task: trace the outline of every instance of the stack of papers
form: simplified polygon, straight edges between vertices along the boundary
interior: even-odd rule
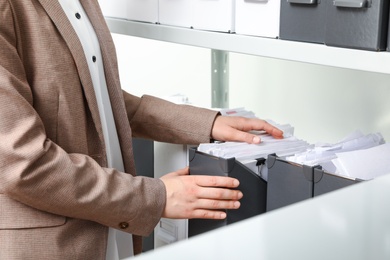
[[[241,116],[249,118],[256,118],[255,114],[251,111],[249,111],[244,108],[236,108],[232,109],[221,109],[220,111],[221,115],[228,116]]]
[[[218,157],[227,159],[233,158],[245,165],[254,172],[258,173],[261,177],[267,180],[268,170],[262,163],[259,167],[259,159],[262,158],[266,159],[269,154],[275,154],[279,157],[291,162],[303,165],[314,166],[320,165],[326,172],[343,176],[365,180],[372,179],[382,175],[390,173],[390,144],[386,144],[383,136],[379,133],[364,134],[360,131],[354,131],[339,142],[333,144],[325,143],[310,144],[294,136],[294,128],[289,124],[279,124],[270,120],[266,121],[281,129],[284,133],[284,139],[276,139],[264,131],[255,132],[263,141],[259,144],[249,144],[241,142],[235,142],[205,143],[199,145],[198,151]],[[256,117],[253,112],[247,111],[243,108],[236,109],[227,109],[221,110],[221,115],[234,116],[242,116],[252,118]]]
[[[338,167],[337,167],[340,163],[336,164],[334,163],[337,158],[343,153],[349,152],[353,153],[360,150],[367,149],[381,145],[385,143],[384,139],[380,133],[374,133],[365,135],[360,131],[355,131],[349,135],[342,140],[334,144],[322,143],[318,143],[312,148],[302,153],[298,153],[292,156],[285,158],[289,161],[307,165],[312,166],[316,165],[320,165],[326,172],[333,173],[353,177],[352,173],[346,172]],[[377,156],[377,154],[373,154],[372,156]]]
[[[350,152],[338,153],[336,159],[332,160],[337,169],[337,173],[341,175],[357,178],[364,180],[369,180],[386,174],[390,174],[390,143],[388,143],[367,149]]]
[[[260,144],[249,144],[242,142],[227,142],[205,143],[199,145],[198,151],[222,158],[234,158],[239,161],[245,161],[249,159],[260,158],[264,157],[265,158],[270,154],[275,153],[280,157],[287,156],[306,151],[310,147],[310,144],[303,140],[296,138],[293,134],[293,128],[289,125],[283,125],[273,124],[284,132],[284,139],[276,139],[267,133],[263,132],[255,132],[262,140]]]
[[[268,174],[268,169],[262,165],[259,166],[258,159],[264,158],[265,159],[271,154],[276,153],[280,157],[284,157],[291,156],[298,153],[301,153],[312,147],[309,143],[294,136],[294,128],[289,124],[278,124],[271,120],[267,120],[267,122],[277,127],[283,131],[284,135],[284,139],[276,139],[269,134],[263,131],[253,131],[253,133],[257,134],[262,140],[260,144],[250,144],[242,142],[227,142],[205,143],[199,144],[197,151],[205,153],[221,158],[226,158],[224,159],[234,158],[254,172],[260,175],[263,179],[267,180]]]

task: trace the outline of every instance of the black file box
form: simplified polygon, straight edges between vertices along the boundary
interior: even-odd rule
[[[326,2],[331,0],[281,0],[280,23],[280,39],[291,40],[323,44],[325,36]]]
[[[225,159],[217,157],[197,151],[194,147],[189,150],[189,166],[191,175],[203,175],[226,176],[232,177],[238,179],[240,183],[238,188],[244,195],[242,199],[240,200],[241,204],[240,208],[235,210],[226,210],[227,218],[223,220],[190,219],[188,223],[188,236],[190,237],[245,219],[252,217],[265,212],[266,210],[266,204],[267,182],[234,158]]]
[[[389,53],[390,51],[390,9],[389,11],[388,27],[387,38],[387,45],[386,49]]]
[[[277,157],[276,155],[269,155],[267,159],[268,175],[267,200],[267,211],[270,211],[279,208],[301,201],[311,198],[313,195],[313,167],[292,163]]]
[[[313,197],[317,196],[348,186],[362,181],[361,179],[355,178],[349,178],[327,172],[323,170],[319,167],[313,169],[313,178],[314,184],[313,193]]]
[[[387,44],[388,25],[389,13],[389,0],[335,0],[327,3],[328,7],[327,12],[325,41],[325,45],[377,51],[386,50]]]
[[[303,165],[287,161],[274,155],[269,155],[267,159],[268,175],[267,200],[267,211],[269,211],[293,204],[294,203],[308,199],[348,186],[361,181],[358,179],[348,178],[324,171],[321,166],[311,166]]]

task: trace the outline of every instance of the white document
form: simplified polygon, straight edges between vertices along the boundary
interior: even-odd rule
[[[279,124],[271,120],[266,121],[280,129],[284,132],[284,139],[276,139],[264,131],[251,131],[260,137],[262,141],[260,144],[249,144],[241,142],[229,142],[205,143],[199,145],[198,151],[222,158],[234,158],[262,177],[267,181],[267,166],[258,166],[257,159],[262,158],[267,158],[269,154],[275,153],[277,156],[294,163],[311,166],[320,165],[326,172],[359,179],[366,180],[372,179],[385,174],[390,173],[390,144],[385,144],[385,141],[380,133],[371,133],[366,135],[357,130],[351,133],[340,141],[333,144],[321,142],[314,145],[308,143],[294,136],[294,127],[288,124]],[[250,118],[256,117],[253,113],[242,108],[237,108],[233,109],[224,109],[220,111],[222,115],[231,116],[244,116]]]
[[[238,161],[246,166],[254,172],[260,175],[263,179],[267,180],[268,173],[266,165],[257,165],[257,159],[263,158],[266,159],[268,155],[274,153],[283,158],[284,157],[289,156],[306,151],[312,146],[305,141],[299,139],[294,136],[294,127],[288,124],[279,124],[271,120],[266,121],[282,130],[284,134],[284,139],[276,139],[269,134],[263,131],[251,131],[261,137],[261,144],[250,144],[242,142],[228,142],[206,143],[200,144],[198,147],[198,151],[218,157],[227,159],[230,158],[234,158]],[[241,109],[230,109],[221,111],[221,114],[233,116],[236,115],[247,115],[247,117],[255,117],[252,113],[240,108]]]
[[[369,180],[386,174],[390,174],[390,143],[387,143],[367,149],[342,153],[337,154],[337,158],[332,161],[337,167],[339,174],[351,177],[358,178],[365,180]]]
[[[338,154],[346,152],[355,151],[369,148],[377,146],[385,142],[381,134],[379,133],[374,133],[365,135],[359,131],[354,131],[342,140],[334,144],[324,143],[317,143],[314,148],[308,150],[302,153],[299,153],[292,156],[286,158],[287,160],[301,164],[304,164],[310,166],[321,165],[326,172],[333,173],[338,173],[337,168],[332,161],[332,160],[337,158]]]

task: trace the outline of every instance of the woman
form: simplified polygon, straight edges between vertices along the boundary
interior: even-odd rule
[[[0,0],[1,27],[0,32],[0,163],[0,259],[113,259],[121,257],[116,250],[115,229],[133,235],[134,253],[140,253],[142,248],[140,236],[149,235],[161,217],[174,218],[200,218],[219,219],[227,217],[222,209],[239,208],[239,199],[243,196],[240,191],[232,189],[238,186],[237,180],[225,177],[190,176],[187,168],[179,170],[159,179],[136,177],[132,149],[132,137],[139,137],[168,142],[195,144],[213,139],[244,141],[258,144],[259,139],[246,131],[254,129],[267,131],[278,138],[282,138],[282,132],[262,120],[218,116],[217,112],[189,106],[177,105],[150,96],[136,97],[121,90],[114,47],[109,31],[96,0]]]

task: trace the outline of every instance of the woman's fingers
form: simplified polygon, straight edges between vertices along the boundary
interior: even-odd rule
[[[238,180],[229,177],[215,176],[210,176],[188,175],[188,168],[186,168],[166,175],[161,178],[165,185],[167,194],[167,199],[165,209],[163,213],[163,217],[174,218],[199,218],[220,219],[226,217],[225,209],[236,209],[240,207],[240,203],[238,200],[242,198],[243,196],[242,192],[236,189],[239,185]]]
[[[237,179],[228,177],[217,176],[197,175],[192,175],[195,179],[195,183],[200,186],[205,187],[220,187],[231,188],[235,188],[239,186],[239,182]]]
[[[243,196],[242,192],[238,190],[225,188],[221,188],[203,187],[199,187],[195,196],[200,199],[224,200],[240,200]]]

